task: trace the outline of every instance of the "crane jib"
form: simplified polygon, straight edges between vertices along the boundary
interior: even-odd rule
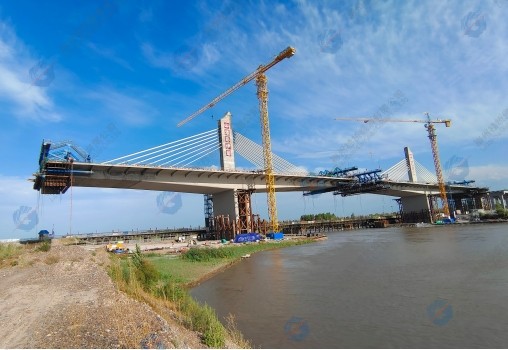
[[[210,102],[203,107],[198,110],[185,119],[179,122],[177,125],[179,127],[183,125],[208,109],[216,105],[220,101],[238,89],[254,79],[265,72],[276,64],[283,60],[283,59],[292,57],[296,53],[296,49],[289,46],[284,50],[277,55],[271,62],[265,65],[261,65],[253,72],[241,80],[236,84],[215,98]]]

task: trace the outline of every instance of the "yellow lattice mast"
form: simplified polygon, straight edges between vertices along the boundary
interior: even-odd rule
[[[257,89],[257,94],[259,102],[261,124],[265,172],[266,174],[266,182],[267,198],[270,229],[274,232],[278,232],[278,223],[276,202],[274,176],[273,172],[271,146],[268,112],[268,98],[267,79],[264,73],[269,69],[284,59],[292,57],[296,51],[293,47],[288,47],[281,52],[270,62],[265,65],[260,65],[257,69],[195,112],[177,124],[181,126],[197,116],[206,110],[212,107],[230,94],[254,79],[256,79]]]
[[[427,117],[427,123],[424,125],[427,129],[432,151],[436,174],[437,179],[440,193],[440,197],[442,202],[443,213],[448,217],[450,216],[446,191],[445,184],[440,161],[439,152],[437,141],[437,137],[433,123],[430,119],[429,113],[426,113]],[[450,121],[445,125],[449,126]]]
[[[413,120],[382,118],[355,118],[347,117],[335,118],[335,120],[347,120],[360,121],[365,123],[370,122],[397,122],[420,123],[425,123],[425,126],[428,132],[428,136],[430,141],[437,179],[443,211],[444,214],[449,217],[450,215],[447,198],[445,184],[442,172],[437,141],[437,137],[434,125],[436,123],[444,123],[446,127],[451,127],[451,120],[448,119],[444,120],[439,119],[435,120],[431,120],[429,114],[426,112],[427,120]]]
[[[278,221],[276,201],[275,188],[272,160],[271,143],[269,123],[268,112],[268,97],[267,78],[265,74],[261,74],[256,77],[257,95],[259,102],[260,120],[262,131],[262,137],[264,161],[266,181],[267,197],[268,210],[271,232],[278,232]]]

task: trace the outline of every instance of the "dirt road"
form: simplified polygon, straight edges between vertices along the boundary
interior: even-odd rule
[[[131,299],[116,289],[106,272],[105,267],[110,260],[102,247],[96,251],[89,251],[76,246],[64,246],[54,243],[50,251],[24,253],[18,260],[17,266],[0,269],[0,348],[192,348],[199,348],[203,347],[197,334],[184,328],[176,320],[165,320],[154,312],[149,306]]]

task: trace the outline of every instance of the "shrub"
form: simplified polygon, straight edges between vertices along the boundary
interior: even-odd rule
[[[132,262],[135,268],[135,274],[137,279],[145,289],[149,289],[152,285],[160,279],[160,273],[155,267],[152,262],[146,259],[141,252],[140,247],[136,244],[136,249],[134,253],[132,258]]]
[[[47,252],[51,249],[51,240],[44,240],[36,249],[36,251]]]
[[[234,256],[234,252],[228,248],[207,248],[203,249],[197,248],[191,248],[186,252],[182,254],[182,259],[192,261],[200,261],[198,262],[209,261],[215,259],[219,259],[230,258]]]

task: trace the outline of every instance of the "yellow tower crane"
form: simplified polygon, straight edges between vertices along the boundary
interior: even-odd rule
[[[279,62],[294,55],[296,51],[293,47],[288,47],[281,52],[270,62],[265,65],[261,65],[253,72],[241,80],[236,84],[218,96],[185,119],[178,123],[178,127],[183,125],[208,109],[214,106],[220,101],[229,95],[256,78],[257,91],[257,95],[259,102],[260,116],[262,131],[262,137],[264,160],[266,182],[268,210],[270,226],[271,232],[278,232],[277,205],[276,206],[275,185],[272,162],[271,143],[268,113],[268,97],[267,78],[265,72]]]
[[[444,123],[446,127],[451,127],[451,119],[441,120],[442,119],[433,120],[430,119],[430,115],[426,112],[427,120],[407,120],[401,119],[379,118],[335,118],[335,120],[348,120],[361,121],[365,123],[370,122],[401,122],[420,123],[424,123],[428,133],[428,137],[430,141],[436,174],[436,176],[438,183],[444,216],[445,215],[449,217],[450,215],[444,180],[440,161],[439,152],[437,141],[437,135],[433,124]]]

